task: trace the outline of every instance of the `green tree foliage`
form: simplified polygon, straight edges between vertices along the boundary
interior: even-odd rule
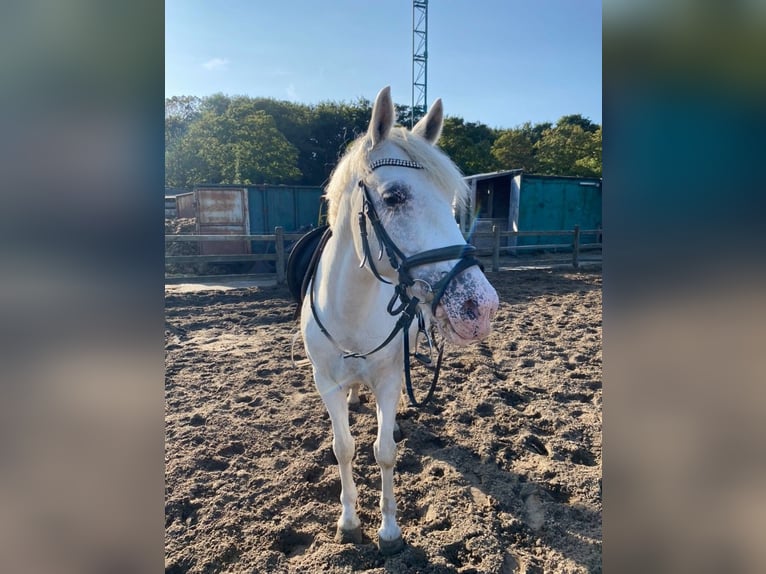
[[[554,127],[544,130],[540,139],[535,145],[537,151],[536,156],[536,168],[538,172],[544,174],[601,177],[601,128],[578,115],[562,117]]]
[[[184,187],[184,179],[182,175],[188,168],[180,159],[179,150],[191,124],[199,118],[201,102],[199,98],[188,96],[175,96],[166,100],[165,111],[165,151],[166,173],[166,186],[173,187]]]
[[[396,118],[396,124],[409,128],[412,126],[413,120],[411,110],[411,106],[399,104],[394,104],[395,108]]]
[[[498,163],[490,151],[496,136],[496,131],[484,124],[470,122],[466,123],[463,118],[455,117],[446,117],[439,145],[451,158],[464,174],[474,174],[495,171]]]
[[[267,98],[256,98],[216,94],[206,97],[178,96],[166,99],[165,128],[166,186],[187,189],[202,183],[274,183],[321,185],[326,181],[349,143],[366,130],[371,116],[371,102],[365,98],[349,103],[325,102],[312,106]],[[521,168],[530,173],[601,176],[601,127],[580,115],[563,116],[557,123],[524,124],[515,128],[498,130],[481,123],[465,122],[461,117],[447,117],[439,144],[465,174],[473,174],[505,169]],[[405,105],[396,105],[397,123],[409,127],[411,109]]]
[[[311,166],[310,170],[311,178],[315,185],[326,181],[348,145],[355,139],[366,131],[371,117],[371,103],[367,100],[361,99],[351,104],[325,102],[310,108],[311,124],[308,128],[306,141],[301,142],[306,162]]]
[[[535,144],[540,138],[529,122],[517,128],[504,130],[498,136],[492,145],[491,152],[500,169],[523,169],[528,172],[534,172],[536,168],[535,151]]]
[[[166,182],[175,187],[186,187],[202,183],[256,184],[261,183],[287,183],[297,181],[301,175],[297,165],[297,150],[276,127],[275,119],[262,110],[258,110],[250,98],[229,98],[220,94],[205,100],[200,116],[189,127],[185,134],[174,148],[166,153]]]
[[[602,129],[599,125],[596,130],[590,133],[590,138],[583,154],[575,162],[574,175],[600,177],[602,176]]]
[[[199,117],[200,111],[200,99],[193,96],[175,96],[166,100],[165,111],[165,138],[166,148],[175,144],[186,132],[190,124]]]
[[[579,126],[583,131],[593,133],[599,128],[598,124],[595,124],[588,119],[579,114],[570,115],[563,116],[557,121],[557,126],[571,125],[572,126]]]

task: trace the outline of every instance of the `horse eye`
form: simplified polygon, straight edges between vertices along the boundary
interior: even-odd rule
[[[389,207],[393,207],[404,203],[405,199],[405,195],[402,191],[396,190],[388,190],[382,193],[382,198],[385,205]]]

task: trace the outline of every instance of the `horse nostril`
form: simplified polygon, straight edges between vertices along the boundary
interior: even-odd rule
[[[476,320],[479,316],[479,307],[478,303],[473,299],[466,299],[462,305],[461,310],[461,315],[470,320]]]

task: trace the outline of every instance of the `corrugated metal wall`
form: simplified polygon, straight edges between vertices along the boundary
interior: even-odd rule
[[[320,198],[324,190],[320,187],[292,186],[253,186],[248,188],[250,228],[252,234],[273,234],[275,227],[279,226],[283,227],[286,233],[292,233],[311,226],[316,227],[319,214]],[[272,243],[252,242],[251,249],[268,252],[273,252],[274,247]]]
[[[320,198],[323,192],[322,187],[292,186],[249,186],[248,189],[250,228],[251,234],[272,234],[276,226],[282,226],[288,234],[309,226],[317,226],[320,202]]]
[[[205,185],[196,187],[193,193],[178,197],[173,203],[177,203],[177,211],[186,213],[182,208],[194,207],[191,215],[197,217],[197,234],[242,234],[269,235],[274,233],[275,227],[282,226],[286,233],[293,233],[317,225],[323,188],[304,186],[279,186],[261,185],[255,186]],[[201,242],[201,254],[226,254],[274,251],[273,243],[238,241]]]
[[[196,212],[195,193],[184,193],[176,196],[177,217],[182,218],[192,218],[196,216]]]
[[[519,217],[518,230],[572,230],[578,224],[582,230],[602,228],[602,188],[600,179],[526,175],[522,177],[519,201]],[[560,242],[560,238],[556,240],[550,237],[519,237],[517,245],[534,245]],[[596,241],[595,235],[585,235],[580,238],[583,243]]]
[[[196,224],[196,233],[202,235],[249,235],[248,220],[248,198],[245,188],[195,188],[194,193],[197,219]],[[206,255],[219,254],[238,254],[251,252],[249,242],[245,241],[202,241],[200,245],[200,254]]]

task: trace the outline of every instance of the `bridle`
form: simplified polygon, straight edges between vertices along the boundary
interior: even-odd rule
[[[358,185],[363,194],[363,204],[358,216],[363,252],[360,268],[368,264],[374,276],[380,281],[387,284],[394,284],[382,277],[375,265],[369,242],[368,220],[381,246],[377,259],[381,261],[384,250],[391,266],[398,273],[398,282],[394,287],[394,293],[387,306],[387,311],[391,316],[400,316],[393,329],[386,339],[375,348],[364,353],[348,351],[337,342],[321,322],[314,304],[314,280],[309,291],[310,305],[314,319],[321,331],[343,354],[343,358],[365,358],[383,349],[395,338],[399,331],[403,331],[404,355],[404,370],[407,394],[413,406],[422,406],[431,399],[437,383],[443,355],[443,343],[439,346],[437,362],[434,368],[434,376],[426,398],[419,403],[415,398],[411,383],[409,353],[409,328],[414,319],[418,318],[418,336],[423,333],[429,348],[429,356],[416,352],[414,357],[427,366],[432,366],[431,354],[434,346],[432,334],[426,326],[422,312],[418,307],[422,300],[407,293],[407,289],[418,283],[423,284],[427,293],[426,297],[432,296],[431,308],[434,313],[449,284],[459,273],[474,265],[482,267],[480,262],[474,255],[476,248],[468,244],[455,245],[424,251],[407,257],[387,233],[375,208],[371,192],[364,180],[360,178]],[[412,276],[412,268],[449,260],[459,260],[448,273],[433,285]],[[370,173],[381,166],[392,166],[423,170],[423,165],[413,161],[394,158],[384,158],[369,163]],[[323,239],[323,244],[329,237],[329,231]]]

